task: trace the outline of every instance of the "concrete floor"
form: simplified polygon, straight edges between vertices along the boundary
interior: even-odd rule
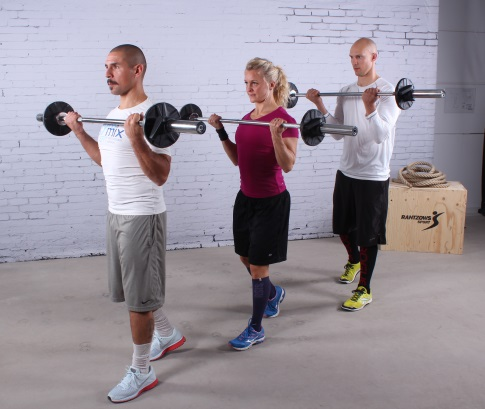
[[[463,255],[393,252],[380,251],[372,288],[375,301],[361,312],[345,312],[338,308],[356,286],[338,284],[336,279],[346,261],[343,247],[337,238],[289,242],[289,261],[272,267],[272,282],[285,286],[287,294],[279,317],[263,321],[267,337],[265,342],[243,352],[230,351],[226,342],[243,331],[251,312],[250,280],[231,247],[172,251],[168,253],[169,276],[165,310],[172,323],[180,328],[187,338],[186,345],[153,364],[161,384],[124,406],[132,408],[204,409],[260,407],[267,408],[292,408],[453,409],[483,409],[485,405],[485,322],[484,301],[485,273],[484,269],[485,217],[468,216]],[[132,347],[125,304],[112,304],[106,295],[105,256],[17,263],[0,264],[0,408],[92,409],[114,407],[106,398],[107,392],[120,380],[131,361]]]

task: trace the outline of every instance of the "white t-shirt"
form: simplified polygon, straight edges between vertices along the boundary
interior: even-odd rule
[[[377,102],[377,109],[367,117],[365,113],[365,107],[360,96],[356,97],[342,96],[337,98],[337,103],[334,116],[330,115],[325,119],[328,124],[337,124],[354,125],[358,127],[358,133],[356,137],[331,134],[336,140],[344,138],[344,145],[339,168],[346,176],[358,179],[384,181],[390,177],[390,162],[394,146],[396,122],[400,114],[400,110],[397,105],[394,96],[381,96]],[[372,84],[366,87],[360,87],[355,83],[342,88],[340,92],[363,92],[366,88],[378,87],[381,92],[394,92],[394,87],[386,80],[379,78]]]
[[[125,133],[123,125],[104,124],[99,132],[98,141],[101,154],[101,164],[105,178],[110,212],[119,215],[149,215],[163,213],[166,209],[162,186],[158,186],[143,173],[129,140]],[[148,99],[135,107],[124,109],[115,108],[108,114],[107,119],[126,119],[131,113],[145,113],[153,103]],[[170,148],[156,148],[147,142],[151,150],[157,153],[170,155]]]

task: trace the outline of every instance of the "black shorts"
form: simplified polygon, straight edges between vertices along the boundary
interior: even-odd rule
[[[262,266],[285,261],[287,257],[288,233],[289,220],[291,200],[289,192],[285,191],[275,196],[267,198],[249,198],[239,191],[235,201],[233,215],[233,231],[235,247],[235,252],[242,257],[248,257],[249,263],[255,265]]]
[[[334,234],[347,234],[352,231],[356,230],[357,234],[357,245],[367,247],[379,244],[386,244],[386,224],[388,205],[389,179],[385,181],[377,181],[363,180],[347,177],[341,171],[337,171],[335,186],[333,197],[333,230]]]

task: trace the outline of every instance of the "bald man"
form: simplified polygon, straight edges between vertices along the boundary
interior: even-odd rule
[[[349,56],[357,81],[341,89],[341,92],[363,92],[362,97],[338,96],[334,115],[328,112],[317,89],[308,90],[306,96],[324,114],[327,123],[353,125],[358,126],[358,136],[331,135],[336,140],[344,139],[343,151],[336,177],[333,199],[333,232],[338,234],[347,251],[348,259],[339,281],[344,284],[351,284],[360,272],[358,285],[352,296],[340,306],[347,311],[359,311],[373,301],[370,284],[376,262],[379,244],[386,244],[386,231],[385,227],[388,207],[388,193],[390,173],[390,162],[394,145],[396,124],[400,111],[393,96],[379,96],[378,92],[394,92],[393,85],[377,75],[375,67],[378,55],[376,44],[369,38],[361,38],[352,45]]]
[[[108,393],[108,399],[116,403],[129,401],[157,385],[158,381],[150,362],[159,359],[185,342],[185,337],[171,325],[161,308],[165,299],[165,273],[166,207],[162,188],[169,175],[171,163],[170,149],[156,148],[148,143],[139,123],[147,109],[154,105],[144,92],[143,81],[147,66],[144,54],[140,48],[130,44],[123,44],[110,51],[105,62],[105,74],[110,92],[120,97],[119,105],[109,113],[107,119],[125,119],[124,125],[103,124],[97,141],[85,132],[77,112],[69,112],[64,121],[73,131],[92,160],[102,167],[106,182],[108,201],[107,240],[108,279],[111,301],[125,303],[128,309],[133,346],[132,364],[128,368],[121,382]]]

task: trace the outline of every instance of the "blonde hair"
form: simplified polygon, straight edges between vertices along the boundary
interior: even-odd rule
[[[274,82],[275,86],[273,90],[273,96],[278,106],[286,107],[288,101],[290,88],[287,77],[282,68],[273,64],[272,62],[266,59],[256,57],[249,61],[246,66],[246,70],[256,70],[261,72],[261,73],[268,82]]]

